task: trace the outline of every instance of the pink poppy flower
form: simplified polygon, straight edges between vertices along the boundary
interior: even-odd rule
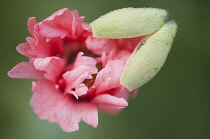
[[[46,119],[51,122],[55,122],[59,124],[62,129],[67,132],[77,131],[79,129],[78,125],[81,120],[96,128],[98,124],[98,109],[110,113],[115,114],[128,105],[127,101],[131,95],[135,95],[138,90],[139,80],[143,79],[143,84],[153,77],[157,72],[156,67],[150,67],[151,63],[157,66],[154,59],[158,56],[158,63],[161,67],[167,55],[165,46],[154,55],[150,51],[156,50],[161,45],[171,45],[172,41],[167,39],[173,39],[175,30],[171,34],[166,34],[172,30],[168,22],[162,30],[156,33],[155,32],[164,22],[165,18],[161,16],[161,22],[160,26],[152,23],[153,33],[156,35],[151,35],[151,29],[144,31],[148,34],[139,35],[136,30],[125,35],[128,36],[138,34],[134,37],[109,39],[92,37],[94,33],[89,25],[83,22],[84,17],[79,17],[77,10],[69,11],[66,7],[56,12],[41,22],[37,23],[34,17],[28,18],[28,30],[32,37],[27,37],[26,42],[17,46],[17,51],[21,54],[29,58],[29,62],[22,62],[16,65],[8,74],[11,78],[34,78],[39,80],[33,82],[32,92],[34,92],[30,102],[33,109],[40,119]],[[151,69],[145,68],[142,72],[152,73],[152,75],[137,74],[141,65],[135,62],[139,60],[138,54],[140,45],[144,55],[141,59],[145,65]],[[151,37],[148,44],[150,45],[158,39],[161,39],[161,43],[154,44],[155,48],[150,49],[151,46],[143,46],[147,37]],[[123,86],[121,82],[122,77],[131,80],[127,85]],[[128,70],[130,65],[129,61],[134,62],[134,74]],[[153,20],[153,15],[157,18],[156,8],[151,17],[144,21]],[[120,36],[124,35],[117,30],[115,33]],[[169,36],[161,38],[162,32]],[[159,55],[164,51],[164,57]],[[128,76],[123,73],[128,71]],[[145,64],[149,59],[153,60]],[[129,13],[133,9],[128,9]],[[123,28],[125,25],[119,24]],[[133,77],[136,81],[131,81]],[[159,10],[162,14],[166,13]],[[105,28],[103,24],[101,29]],[[111,29],[114,27],[106,27]],[[150,15],[146,13],[145,15]]]
[[[84,17],[79,17],[77,11],[70,11],[66,8],[58,11],[41,22],[37,23],[34,17],[29,18],[28,23],[28,30],[32,37],[26,38],[27,43],[23,43],[17,46],[17,51],[21,54],[29,58],[29,62],[22,62],[15,66],[8,74],[11,78],[35,78],[40,80],[33,82],[33,86],[32,90],[34,93],[30,103],[36,113],[40,119],[46,119],[52,122],[58,123],[63,130],[67,132],[75,131],[79,129],[78,124],[81,120],[95,127],[98,125],[98,109],[111,113],[116,113],[128,105],[127,100],[130,92],[120,84],[120,77],[123,71],[126,61],[129,57],[137,45],[143,37],[139,37],[131,39],[104,39],[94,38],[88,24],[83,22]]]

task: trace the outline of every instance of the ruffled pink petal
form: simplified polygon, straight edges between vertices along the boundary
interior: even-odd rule
[[[87,23],[82,22],[82,27],[89,32],[88,33],[88,35],[90,31],[91,33],[91,29],[89,24]],[[84,18],[83,19],[84,21]]]
[[[28,26],[28,31],[33,37],[33,33],[34,27],[36,24],[36,18],[34,17],[30,17],[28,20],[27,24]]]
[[[75,87],[75,91],[74,92],[76,93],[72,93],[78,100],[78,96],[81,96],[87,93],[88,89],[88,87],[84,84],[79,84],[79,85]]]
[[[8,72],[8,76],[12,78],[42,78],[44,74],[42,71],[40,71],[36,70],[32,63],[28,62],[22,62],[18,64],[17,64],[13,69]]]
[[[98,55],[101,55],[104,51],[104,53],[108,53],[109,52],[116,47],[116,45],[115,40],[109,39],[98,38],[92,37],[92,34],[90,34],[86,40],[86,45],[87,49],[88,49],[94,53]]]
[[[40,30],[39,33],[40,35],[48,38],[59,37],[64,38],[68,33],[68,31],[66,30],[61,29],[57,28],[54,28],[43,24],[43,25],[40,26]]]
[[[94,126],[92,127],[97,127],[98,123],[98,112],[94,104],[83,102],[79,102],[73,101],[68,97],[63,96],[61,92],[58,90],[56,90],[55,86],[52,82],[45,80],[39,80],[41,81],[33,82],[33,91],[34,93],[30,102],[31,106],[33,107],[34,111],[38,115],[40,119],[46,119],[50,121],[50,122],[54,122],[58,123],[63,130],[67,132],[71,132],[75,131],[79,129],[78,124],[81,120],[81,119],[88,124]]]
[[[26,39],[29,44],[30,44],[31,50],[30,49],[28,53],[35,56],[37,58],[41,58],[51,56],[51,49],[48,43],[47,43],[43,40],[35,38],[29,37],[26,38]]]
[[[86,28],[83,28],[83,25],[84,17],[79,17],[78,13],[76,10],[72,11],[70,11],[66,8],[64,8],[54,13],[54,14],[47,18],[43,21],[37,24],[35,28],[35,32],[36,36],[46,37],[46,38],[50,39],[56,37],[64,38],[66,36],[73,39],[78,39],[79,37],[84,38],[84,35],[88,36],[87,35],[86,31],[87,32]]]
[[[123,85],[120,90],[121,91],[116,91],[114,94],[116,93],[117,94],[113,96],[116,96],[118,98],[122,98],[128,102],[130,95],[131,97],[135,97],[135,96],[138,91],[138,89],[134,90],[135,91],[129,92]],[[100,107],[101,110],[109,114],[114,115],[115,115],[122,111],[122,109],[116,109],[112,108],[114,109],[107,108],[102,106],[103,107]]]
[[[114,49],[110,50],[111,51],[107,54],[104,52],[102,53],[101,60],[103,67],[105,67],[108,61],[113,60],[122,60],[127,61],[127,60],[131,55],[132,53],[126,50],[121,50],[113,48]]]
[[[127,106],[128,106],[128,104],[126,100],[122,98],[118,98],[114,96],[112,96],[108,94],[101,94],[103,95],[99,95],[95,97],[92,101],[92,102],[97,104],[99,107],[109,109],[121,109]]]
[[[68,8],[65,8],[61,9],[57,11],[50,16],[43,21],[51,20],[55,20],[53,19],[57,16],[63,15],[65,11],[69,11]]]
[[[60,27],[61,20],[59,21],[55,21],[56,19],[56,17],[60,17],[60,16],[64,18],[68,18],[64,16],[65,17],[61,16],[66,14],[65,13],[69,11],[67,8],[63,8],[65,9],[61,9],[50,16],[41,22],[37,24],[36,25],[34,31],[35,36],[38,37],[47,37],[45,38],[59,37],[63,38],[67,35],[68,31],[61,28]]]
[[[136,89],[131,92],[130,93],[131,97],[135,98],[139,90],[140,89]]]
[[[131,55],[132,53],[126,50],[122,50],[116,54],[114,58],[115,61],[115,59],[126,60],[124,61],[128,60],[128,59]]]
[[[108,61],[113,60],[115,60],[116,54],[118,53],[117,49],[114,48],[111,50],[110,51],[107,55],[104,51],[102,54],[101,58],[102,66],[105,67]]]
[[[76,59],[74,63],[74,65],[73,69],[75,69],[81,66],[81,65],[86,67],[90,74],[91,76],[91,74],[95,74],[98,73],[98,70],[96,66],[97,63],[95,59],[91,57],[86,56],[82,56],[85,54],[83,52],[79,52]]]
[[[85,17],[79,17],[79,15],[77,11],[75,10],[71,11],[67,10],[69,11],[66,11],[66,15],[64,16],[68,18],[63,18],[59,19],[60,18],[55,18],[56,21],[60,23],[61,27],[62,28],[66,30],[70,30],[69,31],[68,37],[74,39],[78,39],[76,38],[87,36],[87,31],[83,24],[84,18]]]
[[[125,65],[125,61],[123,60],[110,60],[107,64],[105,68],[104,68],[97,74],[96,79],[93,86],[97,87],[96,88],[96,93],[100,93],[111,89],[116,88],[121,86],[120,83],[120,78],[123,71]]]
[[[66,62],[62,59],[55,57],[49,57],[45,58],[38,58],[34,60],[34,67],[38,70],[47,72],[44,75],[45,78],[52,81],[52,82],[56,82],[64,67],[65,63]]]
[[[126,50],[131,52],[135,51],[134,50],[137,46],[144,38],[146,36],[138,36],[140,37],[129,38],[119,39],[118,42],[118,47],[124,50]]]
[[[26,40],[30,45],[32,47],[36,46],[37,42],[37,39],[32,37],[27,37]]]
[[[72,71],[69,71],[64,74],[63,75],[64,81],[65,79],[66,85],[65,92],[68,93],[73,94],[78,100],[78,96],[80,96],[86,94],[88,90],[88,87],[83,84],[83,81],[86,79],[90,79],[89,76],[89,72],[85,66],[82,66]]]
[[[129,91],[128,91],[126,87],[122,86],[121,87],[117,93],[116,91],[114,95],[113,93],[113,95],[119,98],[122,98],[126,100],[127,102],[128,100],[130,95],[131,95]]]
[[[29,53],[29,52],[31,49],[31,47],[29,43],[27,41],[26,43],[22,43],[17,46],[16,49],[19,53],[25,56],[30,58],[34,56]]]

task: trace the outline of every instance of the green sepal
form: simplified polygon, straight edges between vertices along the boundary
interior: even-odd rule
[[[145,42],[142,46],[139,45],[135,50],[127,62],[125,68],[121,77],[120,83],[124,86],[130,91],[131,91],[142,86],[156,75],[163,65],[164,64],[171,47],[174,38],[176,33],[177,27],[176,23],[174,21],[170,21],[170,22],[165,23],[159,30],[150,36],[149,35],[147,39]]]
[[[129,38],[141,36],[153,33],[156,31],[163,25],[167,18],[167,11],[162,9],[154,8],[122,8],[124,9],[119,9],[108,13],[102,16],[94,21],[90,24],[91,27],[93,32],[93,36],[99,38],[110,38],[114,39],[123,38]]]

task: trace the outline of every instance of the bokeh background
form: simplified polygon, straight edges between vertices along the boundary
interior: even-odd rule
[[[0,19],[0,76],[0,139],[97,139],[178,139],[210,139],[210,49],[209,45],[210,37],[210,1],[206,0],[109,0],[0,0]],[[81,122],[79,132],[69,133],[63,132],[57,124],[41,120],[34,113],[29,103],[32,94],[31,89],[31,80],[12,79],[7,76],[7,71],[18,63],[28,59],[16,52],[15,47],[20,43],[25,42],[25,39],[28,35],[26,23],[29,17],[35,16],[39,22],[44,19],[56,11],[67,6],[70,10],[77,9],[81,15],[86,17],[84,21],[90,22],[102,15],[112,10],[127,7],[154,7],[166,9],[169,11],[171,19],[175,19],[178,24],[178,32],[173,45],[172,49],[164,66],[156,77],[141,88],[136,98],[130,100],[129,106],[116,116],[111,116],[101,113],[99,115],[99,125],[96,129]]]

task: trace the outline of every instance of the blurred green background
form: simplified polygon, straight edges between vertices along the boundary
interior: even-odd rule
[[[0,40],[1,53],[0,64],[0,92],[0,139],[82,139],[138,139],[210,139],[210,49],[209,45],[210,23],[210,1],[206,0],[124,0],[26,0],[1,0],[0,17]],[[31,80],[11,79],[7,76],[7,72],[18,63],[28,59],[16,52],[15,47],[20,43],[25,42],[25,39],[28,35],[26,23],[29,17],[35,16],[39,22],[44,19],[56,11],[65,7],[78,10],[81,16],[86,16],[85,21],[90,22],[109,11],[125,7],[154,7],[166,9],[169,11],[171,19],[175,19],[178,24],[178,32],[171,51],[164,67],[155,78],[141,88],[136,98],[129,101],[129,106],[116,116],[111,116],[101,113],[99,115],[99,126],[95,129],[81,122],[79,131],[72,133],[64,133],[57,124],[52,124],[45,120],[40,120],[33,111],[29,103],[32,94],[31,89]]]

